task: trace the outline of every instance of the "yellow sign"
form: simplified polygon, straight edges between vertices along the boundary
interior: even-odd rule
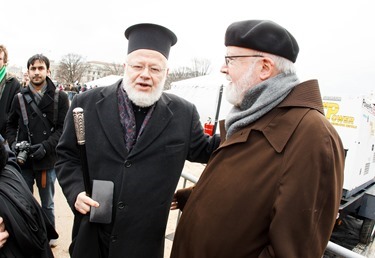
[[[338,103],[330,102],[323,102],[323,106],[326,111],[326,118],[330,121],[332,125],[345,127],[354,128],[358,128],[356,127],[358,126],[354,125],[355,119],[353,116],[346,116],[339,114],[340,107]]]

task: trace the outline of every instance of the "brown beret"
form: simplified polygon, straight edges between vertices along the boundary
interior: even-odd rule
[[[225,36],[225,46],[235,46],[247,48],[280,56],[286,58],[294,63],[296,60],[298,55],[299,49],[297,42],[293,36],[284,28],[274,22],[266,20],[246,20],[232,23],[227,29]]]
[[[125,30],[125,37],[129,40],[128,45],[128,54],[136,50],[141,49],[149,49],[157,51],[164,55],[168,59],[170,48],[177,42],[177,38],[175,34],[170,30],[162,26],[155,24],[146,23],[142,23],[131,26]]]

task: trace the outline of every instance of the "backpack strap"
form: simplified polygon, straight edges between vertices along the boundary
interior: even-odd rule
[[[28,126],[28,117],[25,105],[24,99],[21,93],[19,93],[17,94],[20,106],[22,116],[23,120],[25,126]]]
[[[50,124],[47,120],[35,103],[31,97],[28,93],[24,93],[24,96],[27,102],[31,107],[37,114],[40,117],[44,124],[46,128],[52,131],[53,131],[53,126],[52,128]]]
[[[21,92],[19,92],[18,94],[17,92],[18,101],[20,104],[21,111],[23,122],[24,126],[25,125],[27,132],[27,136],[29,140],[29,143],[31,143],[30,133],[29,124],[29,118],[27,115],[27,113],[24,98],[23,100],[23,96]],[[18,136],[20,129],[20,127],[18,126],[16,138],[16,143],[18,140]]]
[[[59,95],[59,91],[60,91],[58,87],[56,87],[54,97],[54,108],[53,123],[55,128],[57,126],[58,114],[58,107]]]

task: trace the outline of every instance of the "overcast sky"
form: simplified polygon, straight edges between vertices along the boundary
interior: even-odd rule
[[[298,41],[300,52],[296,64],[297,70],[301,80],[305,80],[315,78],[319,80],[323,94],[366,94],[374,90],[375,32],[375,9],[371,0],[317,0],[313,1],[291,0],[269,0],[265,1],[241,0],[214,1],[196,0],[162,0],[156,1],[144,0],[140,1],[108,0],[42,0],[38,1],[4,0],[1,9],[2,22],[0,32],[0,44],[5,44],[9,52],[10,65],[20,65],[26,69],[27,59],[34,54],[43,53],[52,60],[59,61],[61,57],[69,53],[79,54],[89,61],[98,61],[123,63],[127,48],[127,41],[124,36],[125,29],[131,25],[141,22],[157,23],[166,26],[176,33],[179,42],[170,50],[170,67],[189,66],[193,58],[205,58],[211,60],[213,70],[217,72],[224,60],[225,51],[224,42],[224,34],[227,27],[231,22],[248,19],[266,19],[275,21],[290,31]]]

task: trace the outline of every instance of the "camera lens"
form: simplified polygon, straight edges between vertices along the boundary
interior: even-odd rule
[[[17,162],[22,165],[26,162],[27,158],[27,152],[25,151],[20,151],[18,155],[17,156]]]

